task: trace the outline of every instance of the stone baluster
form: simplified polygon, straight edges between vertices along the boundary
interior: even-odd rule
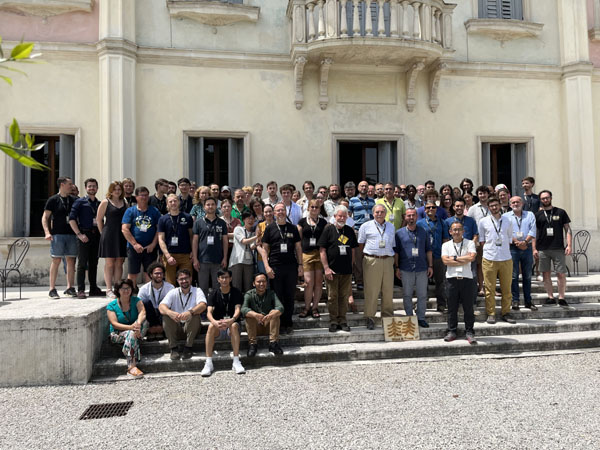
[[[452,33],[452,15],[449,13],[442,13],[442,42],[443,48],[450,49],[452,48],[452,38],[453,40]]]
[[[434,37],[435,42],[440,43],[441,43],[442,39],[441,30],[441,12],[439,9],[435,9],[434,13],[435,21],[434,19],[435,27],[435,39]]]
[[[339,9],[338,0],[326,0],[325,9],[326,35],[325,35],[327,39],[337,38],[339,35],[338,15]]]
[[[293,11],[293,30],[294,40],[296,44],[302,43],[306,43],[306,6],[303,1],[301,4],[295,4]]]
[[[386,0],[378,0],[378,37],[382,37],[380,38],[386,37],[385,32],[385,25],[384,8],[384,4]]]
[[[413,28],[412,37],[417,40],[421,40],[421,30],[420,11],[421,3],[417,2],[413,2]]]
[[[318,39],[324,39],[325,35],[325,29],[324,8],[324,1],[326,0],[318,0],[319,11],[318,12]]]
[[[410,38],[409,23],[410,22],[409,17],[409,9],[410,5],[409,1],[405,0],[401,2],[401,34],[403,38]]]
[[[399,38],[398,17],[398,0],[390,0],[390,36],[394,38]]]
[[[375,0],[366,0],[364,1],[365,9],[365,36],[373,37],[372,19],[371,8],[371,3]]]
[[[422,40],[427,41],[431,41],[432,28],[431,17],[431,6],[427,4],[423,4],[421,7],[421,13],[422,35]]]
[[[308,41],[313,41],[315,38],[315,31],[314,10],[314,6],[315,6],[314,2],[310,2],[309,4],[308,2]]]
[[[361,34],[361,29],[359,17],[360,0],[353,0],[353,36],[360,36]]]
[[[341,2],[341,8],[340,27],[341,37],[348,37],[348,32],[347,11],[347,1],[349,0],[340,0]]]

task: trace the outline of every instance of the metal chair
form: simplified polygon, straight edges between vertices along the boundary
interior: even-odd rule
[[[22,278],[20,271],[20,266],[28,252],[30,247],[30,244],[28,240],[24,238],[20,238],[11,244],[4,268],[0,268],[0,281],[2,285],[2,301],[5,300],[7,288],[8,278],[11,272],[16,272],[19,276],[19,299],[21,299]]]
[[[580,230],[574,235],[573,240],[573,250],[571,256],[573,260],[574,270],[575,274],[579,276],[579,263],[582,258],[585,258],[586,266],[586,273],[589,274],[589,268],[587,254],[587,249],[591,240],[591,234],[586,230]]]

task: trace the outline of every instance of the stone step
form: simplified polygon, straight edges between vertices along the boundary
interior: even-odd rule
[[[505,354],[590,348],[600,346],[600,332],[596,328],[583,331],[575,331],[528,334],[492,335],[488,336],[478,335],[478,345],[470,345],[462,338],[448,344],[441,339],[428,339],[416,341],[394,342],[343,342],[326,345],[287,346],[282,342],[285,355],[276,356],[269,353],[262,342],[256,357],[250,359],[241,352],[241,360],[246,369],[258,369],[263,367],[347,361],[411,358],[436,357],[487,354]],[[196,354],[189,360],[171,361],[166,353],[146,354],[139,366],[148,376],[183,373],[188,372],[198,374],[204,364],[205,358],[203,354]],[[124,357],[106,357],[95,363],[92,381],[105,382],[126,379],[126,362]],[[231,350],[224,350],[214,354],[213,362],[216,370],[231,370]],[[381,340],[381,329],[375,329],[372,334],[378,333]],[[499,331],[505,325],[497,324],[495,328]],[[350,334],[358,334],[361,330],[353,330]],[[516,327],[506,324],[505,327]]]

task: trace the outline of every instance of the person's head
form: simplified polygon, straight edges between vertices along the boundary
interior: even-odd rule
[[[453,210],[452,205],[453,207],[453,198],[451,194],[445,194],[442,198],[442,206],[446,209],[451,211]]]
[[[209,186],[210,188],[211,196],[215,198],[215,199],[219,199],[220,195],[220,189],[218,184],[214,183]]]
[[[243,207],[245,200],[245,192],[241,189],[236,189],[234,193],[234,197],[233,199],[235,203],[240,209]]]
[[[255,197],[251,199],[249,206],[250,209],[254,215],[255,218],[260,218],[263,216],[263,212],[265,204],[264,203],[260,198],[261,197]]]
[[[509,194],[508,189],[504,188],[500,188],[497,192],[497,195],[500,201],[502,207],[503,206],[507,206],[509,203]]]
[[[193,196],[197,189],[197,184],[195,183],[197,182],[191,181],[190,185],[189,194]]]
[[[517,214],[521,214],[523,206],[523,200],[518,196],[514,196],[510,198],[510,206],[513,212]]]
[[[168,181],[168,185],[167,194],[176,194],[177,190],[177,185],[176,183],[172,181]]]
[[[155,189],[156,193],[158,193],[162,195],[167,193],[169,188],[169,181],[163,178],[160,178],[155,181]]]
[[[165,268],[162,264],[158,262],[154,262],[148,267],[147,274],[155,284],[161,284],[163,281],[165,272]]]
[[[342,205],[338,205],[334,210],[334,214],[333,215],[335,220],[338,227],[343,227],[345,224],[347,220],[348,216],[348,210],[346,206]]]
[[[263,207],[263,212],[265,219],[266,222],[269,223],[274,220],[274,213],[273,206],[270,204],[265,204],[264,209]]]
[[[318,187],[317,192],[323,196],[323,200],[326,200],[328,197],[328,187],[323,185],[322,185]]]
[[[256,290],[257,294],[261,295],[265,293],[267,289],[267,278],[266,274],[262,273],[257,273],[254,275],[254,279],[253,284]]]
[[[92,178],[89,178],[84,181],[84,185],[86,192],[87,195],[92,197],[96,195],[98,188],[98,183],[96,179]]]
[[[221,199],[231,199],[231,188],[228,186],[226,185],[221,188]]]
[[[433,180],[429,180],[424,183],[425,187],[426,190],[430,189],[435,190],[435,182]]]
[[[72,184],[71,195],[78,197],[79,197],[79,189],[77,185],[76,184]]]
[[[60,194],[64,197],[68,196],[66,195],[71,195],[73,183],[71,178],[69,177],[59,177],[57,180],[57,186]]]
[[[314,194],[315,188],[315,186],[313,182],[309,180],[307,180],[303,183],[302,188],[304,193],[308,198],[312,198]]]
[[[422,197],[425,191],[425,186],[423,185],[418,185],[417,188],[417,194],[421,197]]]
[[[463,192],[463,194],[467,192],[472,193],[473,185],[474,185],[472,180],[468,178],[464,178],[460,183],[460,187]]]
[[[232,272],[228,269],[224,268],[226,269],[221,269],[217,271],[217,279],[221,288],[226,289],[230,286],[232,277]]]
[[[385,221],[386,211],[386,207],[382,204],[376,204],[373,208],[373,214],[374,218],[378,223],[383,224]]]
[[[373,198],[376,196],[376,192],[375,185],[369,184],[368,187],[367,192],[367,196]]]
[[[462,240],[463,236],[464,228],[460,221],[456,221],[451,224],[450,229],[450,234],[452,237],[454,241],[458,242]]]
[[[359,182],[358,187],[358,193],[362,196],[364,197],[368,192],[368,182],[363,180],[364,181]]]
[[[283,201],[287,203],[288,203],[293,200],[292,199],[292,195],[294,190],[295,190],[293,186],[290,184],[285,184],[280,187],[280,193]]]
[[[417,212],[415,208],[409,208],[406,210],[405,217],[406,223],[411,227],[412,227],[416,224],[417,218]]]
[[[407,198],[411,200],[412,201],[414,201],[417,191],[416,186],[410,184],[406,186]]]
[[[535,184],[535,179],[532,177],[529,176],[522,179],[522,188],[526,191],[530,191],[533,187]]]
[[[344,184],[344,191],[346,198],[350,199],[351,198],[355,196],[356,192],[356,186],[354,182],[350,181]]]
[[[144,208],[147,206],[149,198],[149,190],[144,186],[140,186],[135,189],[135,193],[136,201],[139,207]]]
[[[455,215],[460,218],[464,215],[465,207],[465,202],[464,198],[460,197],[454,200],[453,208],[454,208]]]
[[[125,196],[129,197],[134,193],[135,187],[135,182],[130,178],[124,178],[122,182],[124,193]]]
[[[123,199],[125,194],[124,193],[124,188],[123,184],[119,181],[113,181],[109,186],[106,194],[106,198],[115,201],[119,199]]]
[[[375,185],[375,189],[377,198],[383,198],[384,194],[384,184],[382,183],[378,183]]]
[[[452,186],[448,184],[445,184],[441,186],[440,191],[440,195],[443,196],[447,195],[448,194],[452,195]]]
[[[253,186],[252,196],[257,198],[261,198],[262,196],[263,190],[264,188],[262,184],[260,183],[255,183]]]
[[[330,199],[335,201],[339,200],[339,199],[341,195],[340,190],[340,186],[334,183],[329,186],[328,191],[329,197]]]
[[[267,183],[267,192],[270,197],[276,197],[277,195],[277,190],[278,186],[276,181],[269,181],[271,182]]]
[[[191,280],[192,278],[191,273],[188,269],[184,268],[183,269],[179,269],[176,274],[176,278],[177,282],[181,288],[182,290],[187,291],[191,286]]]
[[[543,190],[539,193],[539,197],[542,207],[547,208],[552,206],[552,195],[551,191],[547,190]]]
[[[113,291],[118,299],[122,300],[129,299],[132,294],[134,286],[133,281],[129,279],[121,279],[116,281],[113,288]]]
[[[301,197],[301,193],[297,190],[295,190],[292,195],[292,198],[291,198],[293,202],[297,202]]]
[[[274,215],[276,220],[281,223],[285,223],[286,219],[286,209],[285,204],[281,202],[282,203],[277,203],[274,207]]]
[[[204,205],[204,204],[206,200],[207,199],[212,196],[212,193],[210,188],[206,186],[200,186],[196,191],[194,198],[195,203],[200,203],[198,204]]]
[[[167,199],[167,207],[171,215],[175,215],[179,213],[179,204],[180,202],[178,196],[175,194],[168,194]]]
[[[255,223],[255,218],[254,213],[253,213],[249,211],[244,211],[241,215],[242,222],[244,223],[244,227],[247,229],[252,229]]]
[[[394,197],[399,198],[400,198],[400,187],[399,185],[395,185],[394,190]]]
[[[476,193],[476,194],[481,202],[487,202],[490,195],[490,191],[488,186],[486,185],[482,185],[477,188]]]
[[[493,195],[488,198],[488,203],[487,205],[491,213],[491,214],[496,215],[500,214],[500,210],[501,206],[500,201],[498,197],[494,195]]]
[[[245,195],[244,199],[244,203],[247,205],[248,205],[252,196],[253,188],[252,186],[244,186],[242,189]]]
[[[211,216],[215,214],[217,209],[217,203],[216,199],[210,196],[205,199],[204,202],[203,206],[204,210],[207,214]],[[223,200],[221,206],[222,212],[223,210],[223,203],[227,203],[228,211],[230,214],[231,210],[231,201],[227,199],[228,200]]]
[[[424,198],[425,202],[431,202],[435,203],[438,200],[439,196],[438,192],[433,189],[427,189],[424,194]]]
[[[394,198],[395,186],[392,182],[387,182],[384,186],[384,197],[390,200]]]
[[[473,205],[473,196],[470,192],[466,192],[463,194],[463,198],[465,201],[465,207],[469,208],[470,207]]]
[[[427,216],[430,220],[435,220],[436,218],[437,206],[435,201],[427,200],[424,209],[425,207],[425,212]]]
[[[185,177],[182,177],[184,178],[180,178],[177,182],[177,185],[181,194],[184,196],[186,196],[190,194],[191,183],[189,179]]]
[[[454,187],[453,190],[452,194],[454,199],[456,199],[462,196],[462,192],[460,188],[458,187]]]

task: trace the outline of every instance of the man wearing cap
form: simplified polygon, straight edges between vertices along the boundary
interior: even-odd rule
[[[232,200],[232,204],[233,202],[232,195],[232,191],[230,187],[226,185],[224,185],[221,189],[221,193],[220,198],[221,200],[228,199]],[[218,204],[219,208],[220,206],[220,201]]]

